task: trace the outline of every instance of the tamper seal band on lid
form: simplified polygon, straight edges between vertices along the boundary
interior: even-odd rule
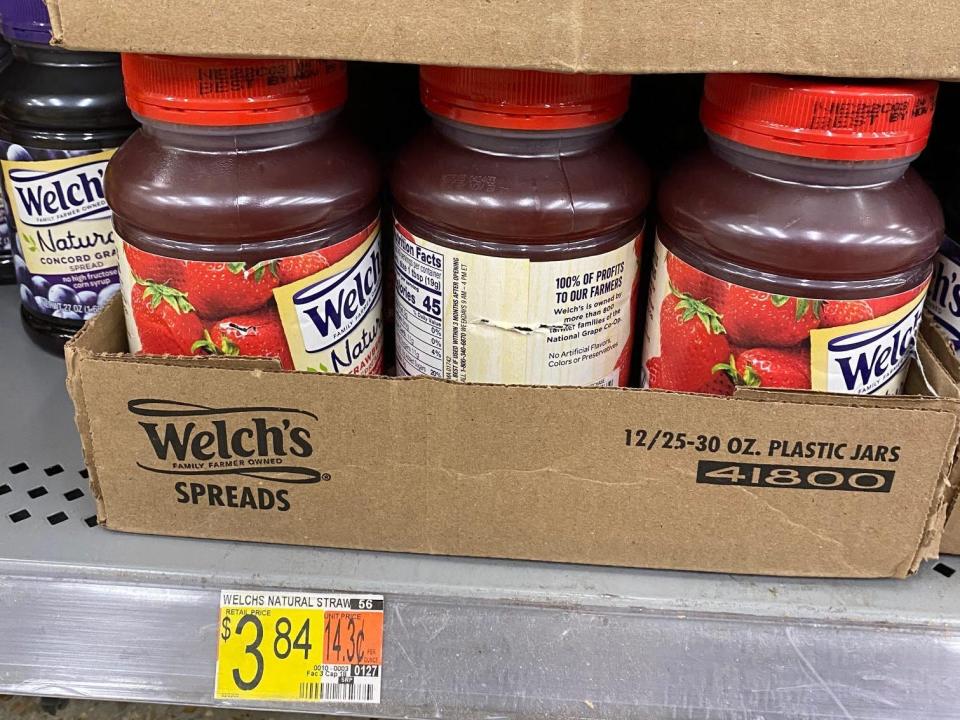
[[[630,77],[622,75],[594,75],[557,73],[528,70],[509,70],[423,66],[420,73],[421,100],[428,111],[463,123],[503,129],[534,130],[556,130],[580,128],[614,121],[626,112],[630,89]]]
[[[757,74],[712,74],[707,76],[701,108],[701,119],[706,129],[717,135],[752,147],[795,156],[834,160],[880,160],[912,157],[926,146],[936,103],[937,83],[932,81],[846,82]]]
[[[122,59],[127,102],[133,112],[147,118],[180,124],[218,126],[261,124],[301,119],[340,107],[346,101],[347,87],[345,64],[335,61],[287,59],[226,59],[124,54]]]

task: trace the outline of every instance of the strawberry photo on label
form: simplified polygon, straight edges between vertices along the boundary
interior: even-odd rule
[[[276,270],[280,285],[286,285],[297,281],[315,274],[330,266],[330,261],[322,251],[315,252],[283,258],[276,261]]]
[[[810,331],[820,326],[820,321],[822,301],[804,299],[752,290],[741,286],[732,285],[728,290],[723,307],[722,322],[733,344],[744,346],[788,347],[798,345],[809,337]]]
[[[647,380],[647,386],[652,389],[675,390],[680,390],[677,377],[675,373],[671,372],[671,368],[665,364],[662,357],[659,356],[648,359],[646,366]]]
[[[722,312],[722,308],[730,283],[721,280],[699,270],[685,262],[672,253],[668,253],[666,264],[667,272],[671,285],[680,292],[688,294],[696,299],[705,301],[718,312]]]
[[[197,262],[187,263],[182,284],[182,288],[200,316],[207,319],[218,319],[259,309],[266,305],[271,298],[273,289],[280,285],[275,262],[271,261],[250,266],[242,262]]]
[[[647,360],[646,366],[647,382],[648,387],[658,389],[664,389],[664,383],[665,379],[663,371],[663,361],[661,356],[656,356]]]
[[[874,317],[880,317],[900,308],[907,304],[921,293],[926,291],[929,283],[925,283],[915,288],[898,294],[864,301],[869,304],[873,312]]]
[[[730,347],[724,326],[718,313],[707,304],[675,289],[663,299],[660,315],[660,336],[661,356],[664,370],[670,374],[674,389],[695,392],[713,380],[715,366],[729,357]]]
[[[146,280],[138,279],[131,289],[131,309],[141,346],[141,353],[163,355],[195,355],[193,344],[203,337],[204,329],[202,323],[183,292],[165,285]]]
[[[134,276],[142,279],[164,284],[170,287],[180,287],[186,267],[185,261],[152,254],[140,250],[126,242],[123,246],[126,259]]]
[[[807,348],[752,348],[731,355],[727,362],[718,365],[716,369],[724,371],[734,384],[750,387],[778,388],[787,389],[810,389],[810,356]]]
[[[862,300],[830,300],[824,302],[821,311],[821,320],[820,327],[824,328],[845,326],[873,319],[875,317],[874,312],[869,302]]]
[[[253,313],[240,314],[227,317],[211,325],[202,338],[193,344],[193,349],[211,354],[230,356],[274,357],[279,359],[282,367],[289,370],[295,369],[277,309],[271,305]]]
[[[634,337],[634,333],[632,329],[627,340],[613,368],[618,371],[618,385],[624,387],[628,385],[630,376]]]
[[[734,392],[735,386],[732,380],[728,374],[724,372],[715,372],[711,380],[697,390],[698,393],[714,395],[731,396]]]
[[[349,241],[339,242],[311,252],[279,259],[276,263],[276,270],[281,286],[292,283],[315,274],[326,268],[339,262],[359,247],[358,239]]]

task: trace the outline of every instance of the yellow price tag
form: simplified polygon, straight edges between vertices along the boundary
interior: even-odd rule
[[[215,698],[284,701],[379,703],[382,672],[383,599],[380,595],[344,595],[313,593],[278,593],[259,591],[221,591]]]

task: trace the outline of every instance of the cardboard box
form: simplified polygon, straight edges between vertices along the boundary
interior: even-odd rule
[[[957,383],[960,379],[960,360],[953,351],[949,338],[936,324],[931,317],[927,317],[922,328],[922,337],[926,346],[930,348],[932,356],[925,364],[928,376],[937,393],[944,397],[958,397]],[[955,508],[955,502],[948,508],[950,512],[941,543],[941,552],[945,554],[960,554],[960,513],[952,512]],[[955,487],[960,486],[960,471],[952,482]]]
[[[48,0],[56,41],[68,48],[205,55],[251,55],[321,57],[342,59],[598,72],[659,73],[715,71],[759,71],[846,76],[960,78],[960,4],[950,0],[801,3],[788,0],[716,0],[712,2],[648,0],[419,0],[398,5],[387,0],[355,0],[351,2],[288,0],[232,0],[228,4],[192,0]]]
[[[950,397],[847,397],[753,390],[731,398],[636,390],[462,385],[423,378],[356,377],[283,372],[267,360],[144,358],[127,355],[121,306],[115,301],[67,346],[68,378],[100,520],[109,528],[127,531],[367,549],[778,575],[865,577],[904,577],[937,552],[948,502],[960,428],[960,401]],[[928,390],[930,380],[914,366],[909,389]],[[949,375],[934,378],[957,394]]]

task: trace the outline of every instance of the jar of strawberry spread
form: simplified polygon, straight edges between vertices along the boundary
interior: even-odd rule
[[[125,55],[122,60],[127,100],[142,126],[117,152],[106,171],[106,188],[116,233],[122,240],[119,265],[130,349],[134,352],[177,355],[203,354],[275,357],[287,369],[348,373],[380,373],[383,364],[382,279],[379,232],[379,179],[375,159],[338,123],[337,116],[347,94],[345,65],[321,60],[184,58],[153,55]]]
[[[955,353],[960,357],[960,243],[954,239],[960,237],[960,185],[955,177],[945,182],[941,192],[941,197],[946,218],[946,235],[941,246],[940,252],[935,261],[934,271],[926,301],[926,308],[931,314],[933,319],[946,334]]]
[[[943,215],[934,195],[909,165],[927,143],[938,88],[935,82],[845,82],[760,75],[708,75],[700,115],[710,140],[710,148],[680,163],[664,182],[659,198],[660,221],[645,337],[643,382],[648,387],[730,395],[735,385],[805,389],[849,394],[892,394],[900,391],[914,347],[933,260],[943,235]]]
[[[395,202],[396,336],[398,373],[473,382],[569,385],[625,385],[629,371],[644,213],[649,197],[649,177],[644,165],[615,134],[614,126],[627,109],[631,80],[626,76],[561,74],[531,71],[422,67],[420,96],[434,123],[399,154],[390,185]]]

